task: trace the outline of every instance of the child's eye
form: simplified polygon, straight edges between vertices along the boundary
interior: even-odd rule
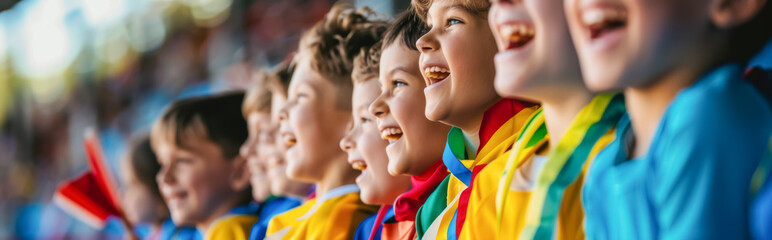
[[[451,26],[451,25],[463,23],[461,20],[454,18],[449,18],[446,23],[448,25],[446,26]]]
[[[406,86],[407,84],[406,82],[399,80],[393,80],[392,82],[393,86],[397,87],[402,86]]]
[[[361,119],[360,117],[360,122],[364,124],[365,123],[369,123],[371,120],[368,118],[366,118],[362,117]]]

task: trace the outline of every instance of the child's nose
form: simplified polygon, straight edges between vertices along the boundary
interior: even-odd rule
[[[431,30],[421,37],[416,41],[416,45],[420,52],[422,53],[426,53],[430,52],[435,51],[439,48],[439,46],[436,41],[433,30]]]
[[[281,107],[278,113],[278,116],[279,122],[283,121],[288,119],[288,115],[287,104],[285,104],[285,105]]]
[[[352,140],[351,142],[351,138],[350,135],[352,134],[347,134],[340,142],[340,148],[344,151],[348,151],[354,148],[354,144]]]
[[[377,118],[380,118],[384,116],[388,111],[388,107],[382,99],[382,95],[381,95],[369,106],[368,111]]]
[[[156,175],[156,181],[160,184],[162,183],[166,184],[171,183],[173,182],[173,178],[171,172],[172,171],[169,171],[168,167],[162,167]]]

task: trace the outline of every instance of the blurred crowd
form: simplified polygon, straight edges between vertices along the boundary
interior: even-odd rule
[[[205,22],[196,17],[195,3],[216,1],[194,1],[154,0],[138,1],[116,1],[126,4],[146,4],[143,8],[128,13],[110,29],[84,29],[93,37],[97,31],[127,31],[140,25],[138,31],[148,37],[160,23],[163,34],[157,46],[138,50],[131,44],[106,44],[114,48],[125,48],[118,60],[105,59],[94,44],[98,39],[82,39],[80,51],[63,71],[50,74],[56,76],[30,76],[18,67],[20,60],[9,53],[16,47],[12,39],[14,24],[24,17],[56,3],[44,0],[23,0],[0,13],[3,29],[0,44],[9,54],[0,55],[0,183],[0,239],[59,238],[96,238],[121,236],[120,225],[110,226],[99,232],[75,220],[50,203],[58,183],[88,169],[82,142],[85,128],[95,127],[98,131],[107,159],[116,172],[127,141],[133,134],[147,132],[151,124],[171,101],[189,96],[202,95],[229,89],[244,89],[255,72],[270,68],[284,60],[294,51],[302,31],[324,16],[334,1],[326,0],[298,0],[276,1],[254,0],[223,0],[228,6],[216,19]],[[82,6],[68,6],[66,12],[68,23],[80,13],[87,15],[86,0]],[[148,20],[139,25],[136,19]],[[16,44],[24,40],[16,36]],[[81,1],[62,1],[70,4]]]

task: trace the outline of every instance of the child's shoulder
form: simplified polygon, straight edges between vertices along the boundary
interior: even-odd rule
[[[717,68],[704,76],[690,87],[683,90],[678,94],[667,111],[662,124],[671,129],[688,129],[703,130],[709,128],[717,128],[721,129],[742,127],[746,128],[755,126],[769,128],[772,117],[772,113],[769,104],[756,88],[742,77],[742,68],[738,65],[727,65]]]
[[[362,202],[360,197],[360,193],[357,191],[355,192],[349,192],[335,197],[327,198],[323,204],[327,206],[329,212],[333,215],[338,215],[334,213],[364,214],[366,217],[377,212],[378,206],[372,205],[368,205]]]
[[[281,221],[293,221],[299,218],[304,215],[313,208],[314,208],[317,203],[317,199],[311,199],[307,201],[296,207],[286,211],[283,213],[276,215],[271,222],[278,220]]]
[[[742,68],[738,65],[726,65],[716,69],[705,75],[690,87],[683,90],[677,95],[664,115],[652,145],[653,151],[662,157],[690,159],[698,155],[715,159],[741,158],[746,159],[759,159],[765,142],[772,133],[772,110],[766,100],[754,86],[742,77]]]
[[[232,214],[221,218],[216,221],[208,232],[207,235],[207,239],[246,239],[250,234],[252,227],[258,220],[258,216],[249,214]]]

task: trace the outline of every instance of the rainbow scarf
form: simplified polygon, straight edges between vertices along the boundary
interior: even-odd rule
[[[581,183],[588,161],[613,139],[614,126],[625,112],[623,96],[619,94],[604,94],[596,97],[580,111],[555,149],[548,154],[546,162],[527,201],[527,206],[514,206],[506,204],[508,196],[514,193],[510,190],[515,170],[525,161],[530,160],[548,139],[543,112],[539,111],[534,115],[518,137],[506,165],[499,184],[496,199],[496,223],[497,233],[501,233],[502,229],[510,229],[514,226],[506,226],[502,223],[505,218],[512,218],[519,217],[506,214],[507,208],[524,208],[525,226],[519,236],[524,239],[552,239],[557,223],[561,222],[561,229],[569,225],[573,226],[573,234],[581,231],[582,212],[564,207],[564,205],[574,203],[573,206],[580,207],[580,197]],[[564,211],[571,211],[570,214],[560,214],[560,219],[567,219],[562,222],[558,217],[558,213]],[[574,187],[573,193],[569,194],[567,188]]]
[[[416,225],[419,237],[423,239],[457,239],[466,218],[467,205],[472,184],[474,177],[474,173],[482,169],[494,159],[506,152],[511,143],[512,136],[522,128],[529,116],[535,112],[537,107],[511,99],[503,99],[486,111],[480,129],[480,145],[475,158],[470,159],[471,155],[468,151],[462,131],[454,126],[449,133],[445,151],[443,157],[443,161],[451,174],[443,183],[447,183],[447,189],[436,189],[437,199],[444,195],[446,201],[445,208],[441,211],[436,211],[439,209],[425,210],[438,216],[430,218],[432,222],[425,231],[420,227],[425,225],[417,222],[428,218],[420,216],[425,207],[435,207],[443,204],[425,205],[419,213]]]

